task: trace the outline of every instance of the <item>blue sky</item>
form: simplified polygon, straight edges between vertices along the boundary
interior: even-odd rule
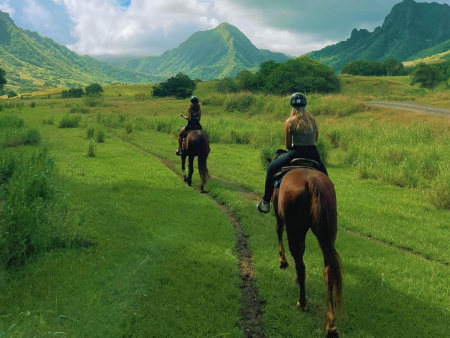
[[[42,35],[47,36],[81,54],[98,55],[133,55],[137,56],[160,55],[165,51],[176,47],[196,31],[211,29],[224,21],[237,26],[258,47],[286,53],[290,55],[299,55],[348,38],[353,28],[364,28],[371,30],[382,23],[385,17],[399,0],[314,0],[146,0],[0,0],[0,10],[9,12],[18,26],[35,31]],[[436,1],[449,4],[450,0]]]

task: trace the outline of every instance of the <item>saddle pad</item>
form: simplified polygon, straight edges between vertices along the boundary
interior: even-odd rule
[[[307,169],[319,171],[319,170],[313,167],[307,166],[286,166],[288,167],[284,167],[276,174],[274,176],[275,181],[274,182],[274,186],[275,188],[279,188],[281,184],[283,178],[287,173],[293,169]]]

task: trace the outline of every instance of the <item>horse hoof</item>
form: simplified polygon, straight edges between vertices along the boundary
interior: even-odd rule
[[[208,191],[201,189],[200,188],[200,193],[205,194],[209,193],[208,192]]]
[[[287,261],[282,261],[284,262],[280,262],[280,269],[285,269],[289,267],[289,265]]]
[[[327,336],[325,337],[330,338],[338,338],[339,336],[338,332],[334,329],[332,330],[327,332]]]
[[[305,304],[301,305],[299,300],[297,303],[297,308],[304,312],[307,311],[307,304]]]

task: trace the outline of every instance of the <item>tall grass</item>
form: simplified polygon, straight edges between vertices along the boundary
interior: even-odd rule
[[[81,121],[81,117],[78,115],[72,115],[66,114],[68,115],[63,116],[60,121],[59,124],[59,128],[75,128],[79,126],[79,122]]]
[[[0,143],[2,147],[14,147],[22,145],[31,145],[40,144],[41,136],[38,129],[32,128],[31,129],[26,127],[24,121],[20,118],[16,116],[12,115],[8,115],[0,117]]]
[[[326,133],[330,145],[337,149],[337,158],[340,163],[353,165],[357,167],[359,177],[365,179],[378,179],[394,186],[413,188],[428,188],[430,200],[435,206],[443,208],[450,208],[449,186],[450,168],[450,154],[447,149],[450,144],[450,126],[445,124],[437,125],[430,125],[416,124],[402,125],[390,123],[375,123],[371,126],[359,127],[345,125],[328,127]]]
[[[89,241],[79,236],[78,231],[73,220],[75,215],[66,203],[61,180],[55,171],[54,164],[46,149],[42,149],[31,154],[18,154],[10,151],[0,150],[0,269],[22,266],[33,255],[41,253],[53,248],[77,247]]]
[[[256,94],[242,92],[235,94],[216,94],[206,97],[202,101],[203,105],[208,106],[219,106],[223,108],[225,112],[247,112],[251,114],[269,114],[275,117],[284,117],[291,108],[289,104],[289,96],[255,95]],[[369,109],[364,103],[350,97],[341,95],[328,95],[312,94],[307,96],[308,100],[307,110],[314,115],[330,115],[339,117],[348,116]]]

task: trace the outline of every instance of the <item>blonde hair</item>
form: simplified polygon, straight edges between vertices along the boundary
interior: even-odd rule
[[[309,133],[313,132],[317,125],[315,120],[313,116],[308,112],[307,112],[305,107],[294,107],[291,112],[290,119],[292,123],[290,127],[297,131]]]
[[[189,111],[194,112],[200,112],[201,110],[200,104],[196,104],[191,102],[188,107]]]

